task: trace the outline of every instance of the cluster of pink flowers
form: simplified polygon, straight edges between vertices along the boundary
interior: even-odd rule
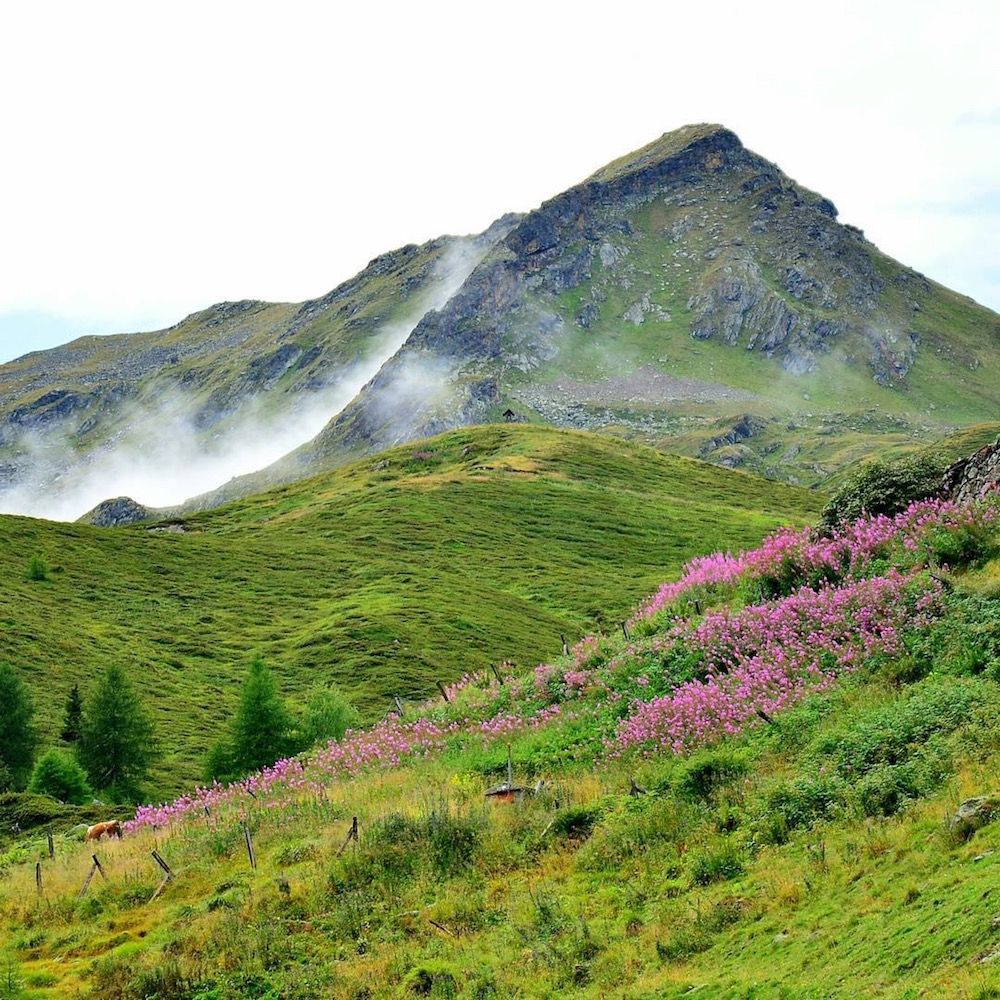
[[[911,577],[894,569],[885,576],[859,580],[837,587],[801,588],[787,598],[734,611],[711,611],[696,625],[680,622],[653,644],[662,651],[678,641],[703,652],[706,676],[681,685],[665,696],[634,704],[630,715],[619,724],[612,748],[617,753],[634,747],[665,748],[677,753],[735,733],[771,715],[829,687],[840,673],[850,670],[880,654],[894,655],[901,652],[901,631],[928,625],[940,605],[940,585],[933,581],[914,594]]]
[[[931,530],[996,525],[1000,509],[996,503],[960,504],[950,500],[930,499],[911,504],[907,509],[892,517],[884,515],[865,517],[823,535],[810,528],[780,530],[768,537],[760,547],[734,556],[728,553],[718,553],[695,558],[686,564],[680,580],[664,585],[639,608],[631,622],[651,618],[685,594],[698,588],[734,585],[741,581],[780,576],[791,570],[805,580],[836,580],[860,571],[875,558],[886,555],[896,544],[913,553],[918,550],[923,539]]]
[[[264,808],[281,807],[303,792],[317,794],[337,780],[353,776],[365,770],[395,768],[410,760],[441,750],[449,738],[463,732],[491,739],[547,724],[561,712],[561,705],[554,705],[526,717],[507,712],[482,721],[458,720],[437,722],[425,717],[405,722],[394,716],[366,730],[349,731],[341,741],[332,741],[323,748],[308,755],[283,759],[245,779],[225,785],[218,783],[198,788],[170,803],[142,806],[124,826],[126,834],[145,828],[161,828],[188,817],[213,813],[223,806],[246,806],[252,801]]]

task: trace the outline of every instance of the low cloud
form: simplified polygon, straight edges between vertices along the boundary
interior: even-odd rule
[[[336,374],[329,384],[318,390],[293,394],[265,394],[249,399],[214,433],[198,429],[193,422],[197,402],[182,391],[173,391],[150,406],[132,404],[117,421],[126,428],[89,454],[77,455],[71,437],[77,427],[64,424],[45,433],[25,434],[17,444],[30,471],[26,479],[0,495],[0,512],[72,521],[106,498],[128,496],[149,507],[168,507],[219,487],[231,479],[266,467],[317,435],[330,419],[340,412],[402,346],[425,313],[443,306],[455,293],[485,254],[486,247],[472,239],[455,241],[438,262],[427,288],[419,295],[407,320],[384,325],[373,337],[366,356]],[[437,364],[429,362],[399,369],[385,416],[386,421],[411,422],[444,390],[446,372]]]

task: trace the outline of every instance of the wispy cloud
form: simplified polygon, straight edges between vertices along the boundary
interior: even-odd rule
[[[384,325],[374,336],[364,357],[337,373],[329,384],[316,391],[294,395],[263,395],[248,399],[220,429],[208,435],[194,424],[197,402],[181,390],[171,390],[153,406],[133,404],[116,420],[125,429],[92,453],[78,455],[72,438],[77,423],[65,422],[46,433],[23,434],[18,444],[31,470],[29,479],[0,495],[0,512],[73,521],[103,499],[126,495],[150,507],[172,506],[219,487],[232,478],[262,469],[316,436],[326,423],[343,409],[398,350],[427,311],[440,308],[452,297],[485,253],[486,245],[471,239],[456,240],[437,263],[429,283],[406,320]],[[436,370],[404,369],[391,393],[387,421],[433,395],[430,385],[441,382]]]

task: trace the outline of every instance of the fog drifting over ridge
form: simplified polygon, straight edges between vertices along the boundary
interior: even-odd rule
[[[117,420],[125,428],[92,453],[77,458],[71,436],[78,429],[75,421],[66,422],[46,432],[27,432],[17,441],[32,469],[28,479],[0,494],[0,512],[72,522],[107,498],[127,496],[151,508],[169,507],[222,486],[232,478],[262,470],[313,438],[345,407],[402,346],[425,314],[443,306],[457,291],[485,254],[489,244],[459,238],[446,250],[434,268],[429,285],[416,297],[411,313],[403,320],[382,325],[373,335],[367,354],[336,374],[335,379],[321,389],[308,392],[263,394],[246,400],[216,433],[200,430],[194,425],[195,401],[180,389],[169,391],[153,405],[129,404]]]

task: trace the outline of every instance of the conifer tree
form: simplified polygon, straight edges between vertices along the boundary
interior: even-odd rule
[[[139,795],[157,753],[152,722],[137,693],[120,666],[110,665],[85,705],[77,755],[94,788],[103,790],[113,798],[121,800],[134,799]]]
[[[241,775],[260,769],[295,751],[293,736],[293,720],[280,695],[273,675],[260,658],[255,658],[252,662],[241,692],[239,704],[232,722],[229,762],[234,773]]]
[[[37,736],[33,721],[33,706],[27,686],[13,668],[6,664],[0,664],[0,784],[8,784],[16,789],[22,788],[30,776],[37,743]]]
[[[64,722],[61,733],[61,738],[65,743],[76,743],[80,738],[82,723],[83,703],[78,684],[74,684],[71,690],[67,700]]]

